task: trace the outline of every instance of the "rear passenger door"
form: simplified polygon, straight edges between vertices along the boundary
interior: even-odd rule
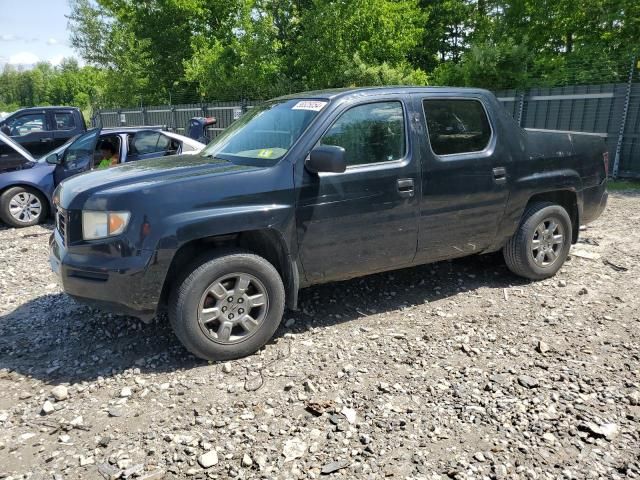
[[[156,131],[141,131],[129,136],[129,145],[127,158],[127,162],[160,157],[167,155],[171,144],[171,140],[160,132]]]
[[[345,107],[335,114],[331,124],[316,143],[323,145],[336,145],[344,148],[348,167],[344,173],[328,173],[312,174],[305,170],[302,175],[297,177],[299,195],[296,214],[298,239],[301,259],[307,280],[317,282],[341,279],[403,266],[411,263],[415,255],[417,238],[418,192],[419,167],[409,140],[409,111],[402,99],[390,98]]]
[[[422,190],[418,248],[416,261],[424,262],[467,255],[484,250],[495,242],[498,224],[503,215],[508,193],[508,181],[509,155],[498,147],[498,133],[487,112],[483,96],[451,97],[440,95],[416,96],[417,108],[422,109],[422,141],[421,154],[423,167],[421,180]]]
[[[54,111],[50,112],[52,125],[54,129],[53,134],[53,148],[57,148],[65,143],[74,136],[80,127],[76,122],[74,113],[70,110],[62,110],[58,111]]]

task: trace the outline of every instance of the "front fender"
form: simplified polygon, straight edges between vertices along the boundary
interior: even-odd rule
[[[159,248],[177,248],[191,241],[204,238],[238,233],[255,230],[272,230],[281,231],[292,217],[293,213],[293,206],[284,204],[260,204],[254,205],[213,208],[177,214],[166,217],[163,222],[165,231],[172,232],[160,242]]]
[[[277,236],[277,243],[283,248],[281,263],[283,271],[288,304],[289,308],[295,308],[299,279],[296,261],[297,250],[295,241],[294,216],[294,206],[283,204],[262,204],[258,205],[215,208],[167,216],[163,220],[163,226],[166,230],[166,235],[159,239],[157,246],[154,250],[154,258],[147,270],[148,278],[154,285],[154,291],[162,292],[161,299],[167,294],[166,290],[167,280],[179,269],[185,266],[198,253],[197,248],[211,248],[198,242],[195,248],[191,242],[206,241],[216,237],[224,239],[234,238],[236,234],[251,233],[253,238],[256,233],[270,233]]]
[[[4,191],[9,188],[16,186],[26,186],[38,191],[45,197],[48,203],[49,211],[53,211],[52,197],[54,189],[53,167],[36,165],[32,168],[4,173],[0,175],[0,192]]]

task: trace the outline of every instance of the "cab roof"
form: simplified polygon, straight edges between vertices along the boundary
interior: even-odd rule
[[[318,99],[331,100],[339,98],[362,96],[371,96],[393,94],[434,93],[469,94],[479,94],[483,95],[492,94],[487,90],[474,88],[454,87],[437,87],[415,86],[383,86],[379,87],[361,87],[341,88],[309,91],[291,94],[277,98],[278,100],[295,99]]]
[[[28,107],[22,108],[11,113],[13,114],[18,112],[31,111],[35,111],[64,110],[72,110],[77,111],[81,110],[77,107],[67,106],[35,106],[33,107]]]

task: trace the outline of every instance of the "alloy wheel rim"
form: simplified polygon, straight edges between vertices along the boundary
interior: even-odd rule
[[[36,195],[28,192],[20,192],[12,197],[9,203],[9,213],[15,220],[21,223],[29,223],[39,218],[42,211],[42,204]]]
[[[204,292],[201,298],[198,310],[198,321],[201,329],[210,340],[222,344],[234,344],[246,340],[257,332],[265,319],[269,306],[269,299],[267,291],[263,283],[254,276],[246,273],[233,273],[221,277],[212,282]]]
[[[549,218],[542,221],[535,229],[531,241],[531,255],[536,265],[540,267],[547,268],[553,265],[558,260],[561,251],[564,245],[565,235],[564,230],[561,224],[552,218]]]

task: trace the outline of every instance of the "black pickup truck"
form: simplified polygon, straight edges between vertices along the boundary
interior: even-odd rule
[[[596,219],[605,208],[608,156],[602,140],[594,136],[522,130],[489,91],[469,89],[398,87],[317,91],[279,98],[252,109],[197,155],[139,162],[77,176],[63,182],[54,195],[58,221],[50,242],[50,261],[66,292],[79,300],[113,311],[150,320],[165,305],[177,336],[192,353],[206,359],[230,359],[250,354],[264,345],[278,328],[285,307],[296,308],[298,291],[302,287],[462,256],[503,250],[507,266],[516,274],[534,280],[553,276],[563,264],[573,243],[578,239],[579,227]]]
[[[76,107],[53,106],[35,107],[22,109],[17,111],[0,121],[0,131],[18,143],[35,157],[39,157],[64,144],[72,138],[86,131],[86,125],[81,111]]]

